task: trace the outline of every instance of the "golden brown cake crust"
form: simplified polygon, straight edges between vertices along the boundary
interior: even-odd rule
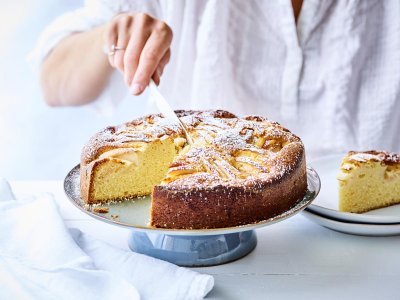
[[[160,185],[154,187],[153,194],[152,214],[151,225],[156,227],[188,229],[217,228],[229,227],[259,222],[274,217],[291,208],[305,195],[307,186],[306,165],[304,153],[292,153],[286,158],[291,161],[287,172],[282,173],[278,176],[270,176],[264,180],[250,181],[245,185],[236,186],[216,185],[210,188],[185,188],[181,189],[176,186]]]
[[[383,151],[371,150],[367,151],[349,151],[346,158],[350,160],[354,160],[358,161],[363,162],[370,160],[379,161],[383,162],[387,164],[399,164],[400,162],[400,155],[399,153]]]
[[[186,147],[176,158],[162,182],[154,187],[151,217],[151,226],[170,228],[214,228],[240,225],[264,220],[277,215],[293,207],[299,199],[305,195],[307,188],[306,166],[304,147],[300,139],[279,124],[259,116],[251,116],[240,118],[226,111],[175,111],[185,124],[195,142],[191,147]],[[171,136],[185,137],[181,129],[159,115],[149,115],[124,124],[107,128],[95,135],[83,149],[81,159],[81,196],[88,203],[92,203],[93,176],[100,165],[109,159],[107,155],[115,149],[136,147],[136,143],[145,143]]]
[[[112,149],[125,147],[128,148],[135,142],[147,142],[157,138],[161,138],[166,135],[183,135],[181,129],[163,118],[161,114],[151,114],[120,125],[107,127],[93,136],[83,148],[81,156],[81,161],[84,165],[88,164],[96,159],[102,154]],[[221,110],[211,111],[177,110],[175,111],[179,118],[196,115],[200,120],[202,117],[229,118],[236,118],[236,116],[226,111]],[[153,124],[159,125],[154,127]]]

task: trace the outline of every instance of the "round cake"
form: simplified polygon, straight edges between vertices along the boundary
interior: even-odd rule
[[[155,227],[185,229],[220,228],[247,224],[265,220],[280,214],[293,207],[306,194],[307,184],[305,154],[304,147],[300,139],[278,123],[256,116],[238,117],[226,111],[176,111],[177,115],[186,126],[193,142],[189,144],[182,129],[161,115],[149,115],[118,126],[109,127],[93,136],[83,150],[81,160],[81,197],[88,204],[94,204],[134,198],[152,194],[151,216],[150,225]]]

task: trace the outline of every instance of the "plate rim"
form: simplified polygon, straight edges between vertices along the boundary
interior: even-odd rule
[[[400,224],[373,224],[365,223],[343,222],[322,216],[306,209],[302,213],[306,218],[315,223],[323,227],[336,231],[344,233],[356,235],[371,236],[393,236],[400,235]],[[382,227],[387,229],[391,227],[393,231],[387,232],[382,231]],[[340,226],[345,229],[340,229],[333,227],[336,225]],[[315,220],[320,220],[325,223],[323,224]],[[361,234],[361,228],[365,232]],[[358,232],[354,232],[358,229]],[[372,232],[368,232],[369,229]]]
[[[74,182],[68,179],[72,177],[72,173],[79,171],[80,164],[78,164],[68,172],[63,182],[64,191],[69,201],[78,209],[88,215],[100,221],[121,227],[133,230],[150,233],[157,233],[169,235],[200,236],[211,235],[217,235],[241,232],[252,230],[277,223],[295,215],[302,211],[307,207],[315,200],[319,193],[321,188],[321,182],[318,173],[309,165],[307,165],[307,181],[308,185],[315,185],[313,192],[308,189],[306,195],[300,200],[297,203],[293,208],[281,214],[266,220],[255,223],[237,226],[222,228],[198,229],[174,229],[150,227],[140,226],[128,224],[114,220],[109,219],[88,210],[83,207],[85,205],[79,205],[68,192],[68,184]],[[82,203],[83,201],[79,196],[79,199]],[[291,214],[287,212],[292,211]]]
[[[342,212],[328,208],[323,207],[315,204],[310,204],[307,208],[308,210],[313,212],[330,218],[330,219],[334,219],[338,221],[341,221],[349,223],[361,223],[374,225],[393,224],[400,224],[400,217],[385,216],[371,215],[358,214],[356,213]],[[330,211],[327,214],[326,211]]]
[[[348,222],[357,223],[361,222],[367,224],[400,224],[400,216],[387,216],[371,215],[361,214],[346,212],[341,212],[337,210],[312,203],[306,208],[318,214],[323,215],[329,218]],[[342,158],[347,154],[332,154],[323,156],[313,159],[310,164],[314,166],[317,163],[323,162],[332,159]],[[339,165],[336,170],[339,171]]]

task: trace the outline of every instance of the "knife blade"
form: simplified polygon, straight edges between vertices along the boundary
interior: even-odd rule
[[[166,100],[160,92],[157,86],[153,80],[154,79],[150,79],[149,87],[151,98],[154,102],[157,108],[164,116],[164,117],[168,119],[179,126],[183,131],[188,142],[191,146],[193,144],[193,140],[189,134],[187,129],[185,125],[179,118]]]

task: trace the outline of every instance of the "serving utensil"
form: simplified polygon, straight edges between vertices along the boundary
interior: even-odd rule
[[[185,125],[179,118],[166,100],[160,92],[157,86],[153,80],[154,79],[150,79],[149,87],[151,98],[154,102],[159,111],[164,115],[164,117],[176,124],[182,129],[189,144],[193,144],[193,141]]]

